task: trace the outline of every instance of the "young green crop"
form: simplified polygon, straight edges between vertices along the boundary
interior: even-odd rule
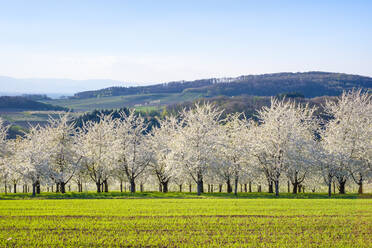
[[[368,199],[181,199],[100,199],[82,200],[75,199],[71,200],[8,200],[0,201],[0,247],[145,247],[153,247],[261,247],[368,247],[372,241],[372,200]]]

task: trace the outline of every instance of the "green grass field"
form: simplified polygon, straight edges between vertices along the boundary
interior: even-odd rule
[[[0,200],[0,247],[371,247],[372,239],[372,199],[267,199],[247,198],[229,199],[211,195],[204,196],[197,200],[193,194],[182,194],[194,198],[187,199],[175,194],[169,198],[150,198],[151,196],[138,194],[139,199],[49,199],[45,200],[26,198],[26,200]]]
[[[9,122],[15,125],[17,125],[27,129],[29,128],[29,125],[34,125],[38,124],[45,125],[50,118],[51,117],[57,119],[61,115],[65,114],[65,112],[57,111],[22,111],[20,112],[0,112],[0,117]],[[75,117],[76,117],[80,115],[80,113],[71,113],[69,114]]]
[[[164,106],[170,104],[186,101],[191,101],[200,97],[202,97],[202,95],[198,93],[176,93],[172,94],[141,94],[121,96],[101,97],[97,98],[75,99],[63,99],[43,101],[45,103],[71,108],[77,112],[91,111],[95,109],[112,109],[126,107],[132,107],[137,104],[141,104],[146,107],[151,106]]]

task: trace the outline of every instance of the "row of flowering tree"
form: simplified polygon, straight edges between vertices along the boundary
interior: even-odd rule
[[[205,184],[211,192],[214,185],[218,185],[221,192],[222,185],[227,185],[227,192],[237,193],[239,184],[252,191],[251,185],[267,185],[269,192],[279,194],[281,183],[286,182],[293,193],[297,193],[305,184],[315,188],[326,184],[330,196],[333,183],[337,184],[340,193],[345,193],[345,186],[348,181],[352,181],[359,186],[359,193],[363,193],[363,185],[371,179],[372,171],[372,108],[371,95],[360,90],[343,93],[339,98],[327,102],[323,107],[326,118],[320,119],[316,114],[317,108],[284,99],[280,100],[273,98],[270,106],[258,110],[255,120],[247,119],[243,114],[235,113],[222,118],[223,111],[208,103],[196,104],[192,109],[185,109],[176,116],[170,116],[159,120],[159,126],[149,131],[143,118],[132,110],[127,113],[122,112],[119,118],[114,118],[110,115],[101,115],[98,122],[88,121],[80,128],[76,128],[68,114],[56,119],[50,119],[48,125],[31,127],[27,134],[14,140],[6,140],[7,127],[0,121],[0,149],[1,175],[6,191],[8,185],[13,185],[16,193],[17,184],[32,185],[33,195],[40,193],[40,186],[56,187],[57,192],[65,193],[66,185],[77,182],[78,190],[82,192],[82,183],[87,181],[96,186],[97,192],[109,191],[109,184],[120,182],[121,191],[123,182],[129,183],[131,192],[136,192],[136,184],[158,184],[161,191],[168,192],[170,182],[178,185],[181,192],[184,184],[197,184],[197,194],[203,193]]]

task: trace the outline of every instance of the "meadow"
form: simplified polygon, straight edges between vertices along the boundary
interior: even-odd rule
[[[25,131],[30,128],[30,125],[46,125],[48,121],[51,117],[55,119],[59,118],[59,116],[65,114],[65,112],[57,111],[23,111],[15,112],[17,111],[9,112],[1,112],[0,110],[0,117],[10,123],[18,127],[22,127]],[[70,115],[74,117],[78,117],[81,113],[79,113],[71,112]]]
[[[291,199],[285,194],[278,199],[269,199],[270,195],[261,194],[263,198],[258,198],[254,195],[242,194],[237,197],[215,194],[206,194],[200,197],[193,194],[184,194],[171,193],[167,197],[160,193],[135,194],[130,200],[125,193],[111,193],[111,197],[120,199],[108,199],[110,195],[103,195],[107,199],[49,199],[58,194],[42,193],[37,200],[25,195],[23,199],[12,198],[10,193],[7,200],[0,200],[0,247],[369,247],[372,242],[372,199],[357,199],[357,194],[346,195],[342,198],[324,199],[322,194],[302,194],[302,197],[315,199]],[[88,198],[89,195],[93,198],[97,194],[73,195],[69,192],[70,198]]]
[[[163,107],[167,105],[181,102],[186,101],[191,101],[198,98],[204,96],[198,93],[188,93],[158,94],[141,94],[121,96],[112,96],[92,98],[61,99],[54,100],[50,100],[42,101],[45,103],[70,108],[77,112],[92,111],[96,109],[113,109],[125,107],[135,107],[140,105],[147,107]]]

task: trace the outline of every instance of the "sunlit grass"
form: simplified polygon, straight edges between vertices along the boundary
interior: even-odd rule
[[[149,107],[149,105],[145,105],[146,103],[151,105],[151,102],[155,101],[158,103],[154,105],[164,106],[169,104],[176,103],[184,101],[191,101],[198,98],[202,96],[202,95],[194,93],[181,93],[165,94],[158,93],[160,94],[140,94],[120,96],[114,96],[93,98],[71,99],[63,99],[43,101],[45,103],[66,107],[73,109],[77,112],[82,111],[91,111],[95,109],[113,109],[125,107],[132,107],[137,104],[141,104],[145,106],[145,107]]]
[[[0,247],[124,247],[160,247],[290,247],[370,247],[372,240],[372,199],[226,199],[205,196],[201,199],[153,199],[148,194],[146,199],[82,199],[60,200],[0,200]],[[189,196],[196,197],[192,194],[183,194],[183,197]]]

